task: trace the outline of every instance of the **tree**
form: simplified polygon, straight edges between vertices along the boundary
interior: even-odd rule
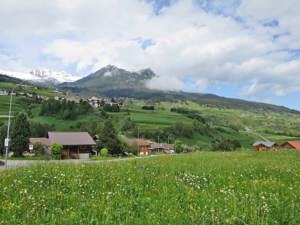
[[[4,143],[7,133],[7,127],[6,125],[2,125],[0,128],[0,154],[4,154],[5,150]]]
[[[236,140],[224,139],[220,139],[218,140],[214,140],[212,143],[212,150],[219,151],[217,150],[228,151],[233,151],[239,148],[241,148],[241,144]]]
[[[11,148],[14,153],[15,156],[22,156],[23,152],[28,149],[29,144],[30,132],[30,125],[26,114],[24,113],[19,113],[16,117],[14,123],[12,127],[11,142]]]
[[[97,145],[100,149],[103,148],[107,148],[112,155],[118,154],[122,154],[124,149],[124,146],[122,142],[118,136],[117,132],[113,125],[111,119],[110,121],[109,119],[105,121],[104,126],[102,132],[98,135],[99,137],[99,141],[98,139]]]
[[[139,148],[137,144],[132,144],[134,145],[130,145],[128,148],[128,152],[133,154],[137,156],[139,153]]]
[[[180,153],[184,151],[184,146],[182,142],[183,141],[177,140],[175,140],[174,147],[174,149],[176,153]]]
[[[61,157],[63,146],[59,144],[55,143],[51,146],[51,151],[53,158],[57,159],[61,159]]]

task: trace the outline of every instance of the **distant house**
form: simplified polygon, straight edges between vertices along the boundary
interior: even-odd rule
[[[170,144],[164,143],[154,143],[156,142],[152,143],[150,149],[152,153],[161,152],[168,153],[172,153],[173,149],[174,151],[174,146]]]
[[[159,143],[153,142],[149,140],[141,139],[128,139],[128,144],[132,146],[133,145],[137,145],[139,148],[140,155],[148,155],[160,152],[167,153],[173,153],[174,147],[173,145],[165,143]]]
[[[285,143],[282,145],[283,148],[288,149],[300,150],[300,141],[289,141]]]
[[[256,149],[256,151],[266,151],[273,150],[276,146],[277,148],[277,144],[275,142],[265,141],[258,141],[253,144],[253,145]]]
[[[80,159],[84,159],[89,158],[89,155],[95,153],[95,152],[94,148],[96,144],[92,137],[86,132],[48,132],[49,140],[51,144],[51,145],[55,143],[60,144],[63,146],[63,156]]]
[[[153,142],[147,140],[141,139],[128,139],[127,143],[131,146],[136,145],[139,147],[139,151],[140,155],[150,155],[152,151],[151,150],[151,145]]]
[[[0,96],[7,96],[8,94],[9,93],[5,90],[0,90]]]

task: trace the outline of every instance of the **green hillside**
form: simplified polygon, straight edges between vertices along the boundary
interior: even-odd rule
[[[197,101],[189,101],[178,98],[175,102],[167,93],[164,97],[169,101],[162,101],[158,99],[142,100],[127,99],[120,112],[114,113],[108,113],[120,134],[130,137],[137,137],[138,133],[141,137],[161,142],[173,142],[178,139],[191,146],[197,146],[198,149],[210,149],[212,144],[216,140],[236,140],[246,149],[252,148],[253,141],[266,139],[281,143],[288,140],[300,140],[300,117],[297,112],[276,106],[263,104],[261,105],[271,107],[267,110],[262,110],[259,106],[254,110],[249,110],[242,105],[238,109],[229,107],[214,106],[213,100],[205,99],[212,104],[204,104]],[[25,98],[19,97],[13,97],[13,115],[21,111],[27,112],[30,117],[30,121],[43,124],[53,125],[56,130],[65,131],[81,130],[88,131],[92,134],[96,134],[107,118],[103,116],[101,110],[96,109],[84,115],[80,115],[74,119],[65,120],[56,115],[41,115],[41,104],[34,103]],[[10,90],[15,87],[15,91],[31,93],[51,97],[58,95],[51,89],[32,86],[26,86],[18,87],[15,83],[7,82],[0,82],[0,90]],[[9,96],[0,96],[0,121],[6,124],[9,104]],[[142,110],[143,105],[153,105],[156,110]],[[185,113],[173,111],[171,109],[184,109]],[[219,100],[225,105],[228,99],[220,98]],[[247,102],[241,100],[241,104],[246,104]],[[250,103],[253,104],[262,104],[260,103]]]
[[[168,102],[154,103],[155,110],[143,110],[142,106],[150,102],[134,100],[136,101],[128,101],[120,113],[109,113],[120,129],[129,118],[137,125],[135,129],[130,129],[125,131],[126,135],[136,137],[136,128],[139,128],[140,135],[157,141],[158,137],[162,141],[167,141],[168,135],[170,135],[169,139],[173,141],[179,138],[172,135],[172,132],[168,133],[168,128],[173,127],[177,123],[182,123],[191,129],[191,136],[187,137],[179,137],[184,142],[191,145],[197,145],[206,149],[214,139],[232,139],[237,140],[246,148],[252,148],[252,144],[257,140],[267,139],[281,143],[290,140],[295,140],[300,139],[300,116],[292,114],[266,113],[256,113],[243,110],[227,109],[223,109],[208,107],[204,107],[198,104],[191,102],[176,103]],[[182,108],[195,111],[206,121],[208,128],[203,128],[204,132],[198,132],[193,129],[195,119],[183,114],[171,112],[171,108]]]

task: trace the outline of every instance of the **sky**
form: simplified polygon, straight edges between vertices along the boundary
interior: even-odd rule
[[[0,69],[23,72],[38,68],[45,68],[57,71],[63,71],[81,77],[110,64],[132,71],[150,68],[159,76],[148,83],[149,87],[153,87],[166,90],[182,90],[190,92],[213,93],[223,96],[277,104],[300,110],[300,0],[294,0],[178,0],[31,0],[0,0]]]

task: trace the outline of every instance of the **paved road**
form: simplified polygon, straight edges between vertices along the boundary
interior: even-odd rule
[[[108,163],[124,161],[132,160],[137,159],[143,159],[158,156],[164,156],[162,155],[153,155],[149,156],[125,158],[119,158],[108,160],[80,160],[76,159],[64,160],[52,160],[46,161],[48,160],[8,160],[8,166],[7,164],[8,169],[21,167],[28,166],[36,164],[55,163],[67,163],[79,164],[86,163],[91,164],[104,163]],[[6,167],[1,165],[0,166],[0,170],[2,170],[6,169]],[[0,161],[4,161],[5,160],[0,160]]]

